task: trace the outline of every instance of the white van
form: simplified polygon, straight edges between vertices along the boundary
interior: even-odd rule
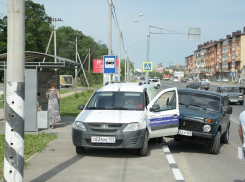
[[[177,88],[171,88],[163,90],[157,95],[153,86],[141,83],[114,83],[104,86],[95,92],[88,102],[86,106],[82,104],[78,106],[78,109],[83,110],[74,121],[72,129],[72,140],[78,154],[85,153],[85,147],[102,148],[125,148],[138,149],[138,154],[141,156],[146,156],[148,151],[148,140],[151,138],[157,138],[161,141],[163,136],[169,136],[176,135],[178,131],[179,121],[179,112]]]

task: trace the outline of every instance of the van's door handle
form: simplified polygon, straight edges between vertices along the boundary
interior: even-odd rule
[[[173,117],[177,117],[178,115],[179,114],[174,114]]]

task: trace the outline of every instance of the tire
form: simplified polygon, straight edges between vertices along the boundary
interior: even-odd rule
[[[141,156],[146,156],[148,152],[148,132],[146,132],[145,135],[144,142],[142,147],[138,149],[138,155]]]
[[[244,105],[244,102],[240,102],[240,105]]]
[[[161,88],[160,87],[160,85],[157,85],[157,89]]]
[[[188,89],[188,86],[186,86],[186,89]]]
[[[209,89],[204,89],[207,91]]]
[[[177,142],[181,141],[180,137],[177,135],[175,135],[174,138],[175,141]]]
[[[228,144],[229,140],[229,126],[221,138],[221,143],[223,143]]]
[[[209,153],[212,154],[218,154],[220,149],[220,131],[217,131],[217,132],[214,139],[213,138],[209,147]]]
[[[85,147],[76,146],[76,153],[79,154],[84,154],[85,152]]]

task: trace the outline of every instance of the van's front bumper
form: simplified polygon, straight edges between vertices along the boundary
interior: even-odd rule
[[[146,129],[128,132],[122,132],[122,131],[126,126],[128,124],[107,124],[110,126],[106,129],[97,128],[102,124],[98,123],[96,127],[91,127],[89,123],[84,123],[85,126],[87,131],[83,131],[72,128],[72,137],[73,145],[78,146],[88,147],[99,148],[140,148],[143,146],[144,138],[146,131]],[[115,137],[115,143],[92,143],[91,141],[91,137],[93,136],[108,137]],[[114,128],[118,127],[118,129],[113,130],[113,132],[109,131],[110,127]],[[95,125],[97,124],[93,124],[91,125]]]

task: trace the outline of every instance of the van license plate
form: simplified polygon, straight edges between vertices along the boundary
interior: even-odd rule
[[[96,136],[92,136],[91,139],[91,143],[115,143],[115,137],[106,137]]]
[[[190,131],[182,130],[178,130],[178,134],[182,135],[191,136],[192,136],[192,132]]]

